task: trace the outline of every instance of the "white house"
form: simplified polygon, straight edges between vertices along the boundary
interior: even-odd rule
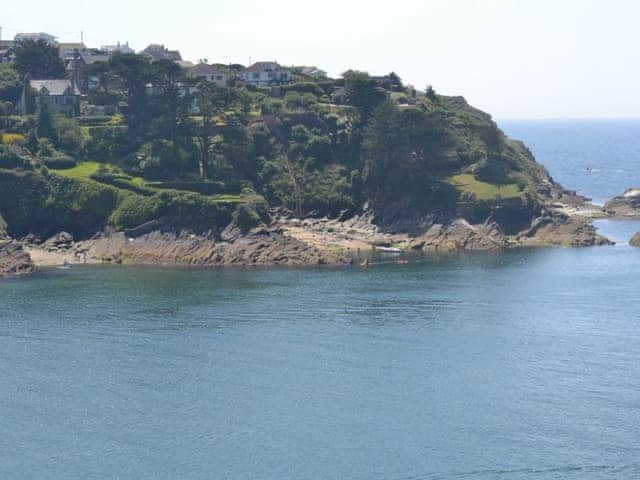
[[[258,86],[266,86],[281,83],[287,83],[291,81],[291,70],[281,66],[276,62],[257,62],[240,72],[239,76],[243,80],[251,84]]]
[[[200,63],[187,69],[187,76],[191,78],[201,78],[214,83],[220,86],[226,86],[229,79],[229,75],[227,71],[219,66],[207,64],[208,63]]]

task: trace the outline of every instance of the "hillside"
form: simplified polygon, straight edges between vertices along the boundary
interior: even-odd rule
[[[556,224],[564,222],[547,209],[551,201],[566,195],[522,143],[507,138],[488,115],[468,105],[464,98],[437,95],[430,86],[424,93],[402,83],[395,73],[381,78],[349,70],[341,79],[316,79],[297,74],[291,82],[260,88],[242,81],[231,81],[225,86],[187,77],[175,63],[164,61],[153,62],[137,55],[120,54],[86,72],[99,79],[99,85],[86,96],[87,105],[101,105],[104,115],[61,116],[41,100],[33,114],[15,116],[8,100],[0,124],[0,212],[12,237],[38,242],[64,230],[80,241],[103,231],[126,231],[153,222],[164,231],[186,231],[220,240],[222,233],[232,221],[244,234],[261,225],[274,225],[274,211],[279,219],[337,219],[366,218],[378,235],[404,234],[414,237],[425,234],[434,224],[447,225],[459,218],[471,225],[495,223],[501,235],[516,235],[532,227],[535,218],[548,217]],[[10,96],[12,91],[0,82],[0,98]],[[10,77],[10,67],[4,65],[2,78]]]

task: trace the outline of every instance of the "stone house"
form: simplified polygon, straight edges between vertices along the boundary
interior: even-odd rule
[[[77,86],[70,80],[30,80],[29,85],[31,89],[35,94],[36,108],[40,108],[42,102],[47,102],[51,110],[65,115],[70,117],[79,115],[81,97],[81,93]],[[23,92],[22,112],[26,114],[26,92]]]

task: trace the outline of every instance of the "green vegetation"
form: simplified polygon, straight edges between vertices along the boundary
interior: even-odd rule
[[[151,220],[160,220],[172,228],[219,232],[233,219],[244,231],[268,222],[268,208],[284,208],[296,215],[338,216],[358,212],[367,203],[380,219],[416,216],[432,212],[455,212],[460,202],[515,199],[537,200],[536,186],[549,177],[522,144],[507,139],[488,115],[469,106],[461,97],[439,96],[430,86],[424,93],[404,86],[396,73],[377,78],[359,71],[347,71],[341,79],[304,80],[275,88],[259,88],[237,81],[226,87],[188,78],[176,63],[127,54],[116,54],[107,62],[87,66],[84,81],[94,83],[87,100],[99,114],[67,119],[44,106],[34,115],[19,117],[12,114],[22,86],[20,74],[46,74],[50,77],[60,74],[49,48],[36,42],[22,47],[19,63],[0,66],[0,167],[0,212],[15,235],[34,233],[45,235],[64,229],[82,237],[107,226],[131,228]]]
[[[524,193],[517,184],[508,184],[504,185],[487,183],[476,179],[475,175],[469,174],[460,174],[448,178],[447,181],[457,188],[461,192],[467,194],[472,194],[477,200],[490,200],[514,198],[521,198]]]

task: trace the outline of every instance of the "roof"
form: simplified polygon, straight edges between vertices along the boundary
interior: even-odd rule
[[[247,68],[246,70],[251,71],[264,71],[277,70],[284,69],[278,63],[274,61],[273,62],[267,61],[265,62],[257,62]]]
[[[204,63],[200,63],[188,69],[190,75],[196,76],[201,75],[212,75],[226,73],[226,70],[218,66]]]
[[[84,62],[88,65],[98,62],[108,62],[112,56],[108,54],[83,53],[81,53],[81,57]]]
[[[13,40],[0,40],[0,48],[11,48],[15,47],[16,42]]]
[[[60,96],[64,95],[67,90],[72,87],[75,95],[80,95],[79,90],[74,86],[70,80],[30,80],[30,87],[39,92],[43,89],[46,89],[50,95],[55,96]]]
[[[85,50],[88,48],[87,47],[84,43],[80,42],[71,42],[69,43],[58,43],[58,46],[60,50]]]

